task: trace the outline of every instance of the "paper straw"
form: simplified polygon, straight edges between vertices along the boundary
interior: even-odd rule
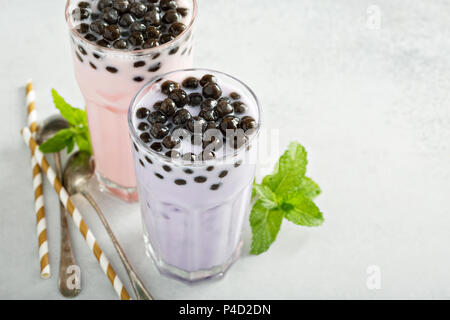
[[[33,180],[34,198],[37,229],[38,244],[40,264],[40,274],[43,279],[48,279],[51,275],[49,260],[49,254],[47,236],[47,227],[45,215],[44,201],[42,181],[42,176],[40,168],[33,156],[31,156],[31,160]],[[28,80],[26,87],[27,122],[30,132],[34,136],[37,130],[37,113],[35,109],[35,92],[33,86],[32,80]]]
[[[53,170],[48,163],[44,155],[40,151],[36,142],[33,138],[29,129],[24,127],[21,132],[26,144],[27,144],[37,162],[40,166],[58,195],[61,201],[85,240],[89,248],[95,256],[101,268],[108,278],[119,297],[123,300],[130,300],[130,296],[124,287],[121,281],[109,262],[106,256],[101,249],[94,236],[83,219],[79,211],[72,202],[70,197]]]

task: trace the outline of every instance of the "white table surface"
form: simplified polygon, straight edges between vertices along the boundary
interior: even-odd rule
[[[196,37],[195,66],[222,70],[241,78],[253,88],[263,104],[266,128],[279,129],[280,145],[265,162],[273,163],[290,140],[298,140],[307,148],[309,159],[308,174],[318,182],[324,191],[316,200],[327,220],[322,227],[311,229],[299,227],[285,221],[277,240],[268,253],[258,256],[248,256],[251,235],[249,225],[244,228],[244,254],[222,280],[189,285],[161,276],[144,253],[138,205],[129,205],[99,193],[95,194],[135,267],[157,299],[197,299],[394,298],[450,298],[450,193],[450,5],[447,1],[393,0],[278,0],[199,0],[200,7]],[[1,0],[0,115],[2,122],[0,140],[0,299],[61,299],[57,289],[57,269],[59,257],[59,214],[56,196],[47,183],[45,189],[52,278],[44,281],[39,276],[29,155],[18,130],[25,124],[24,83],[31,76],[35,82],[40,120],[55,112],[49,91],[53,86],[74,105],[83,106],[83,101],[74,77],[65,22],[63,16],[64,0]],[[78,299],[116,299],[115,293],[79,234],[70,221],[76,257],[82,270],[82,292]],[[76,202],[122,279],[126,280],[125,272],[98,218],[82,199],[76,197]],[[375,264],[381,269],[381,290],[368,290],[366,268]],[[379,29],[367,27],[368,7],[375,3],[382,14]],[[261,164],[258,177],[271,169]]]

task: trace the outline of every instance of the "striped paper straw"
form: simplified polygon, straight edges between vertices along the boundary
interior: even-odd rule
[[[34,196],[37,231],[40,265],[40,274],[43,279],[48,279],[51,275],[49,260],[49,253],[47,237],[47,228],[45,214],[42,180],[42,176],[40,168],[33,156],[31,156]],[[27,122],[30,132],[34,136],[37,130],[37,113],[35,109],[35,92],[33,86],[32,80],[28,80],[26,87]]]
[[[130,296],[124,287],[121,281],[109,262],[96,240],[93,234],[84,221],[79,211],[72,202],[70,197],[53,170],[48,163],[44,155],[40,151],[36,142],[33,138],[29,129],[25,127],[21,132],[25,142],[31,150],[33,155],[57,193],[61,201],[85,240],[88,246],[95,256],[101,268],[108,278],[119,297],[123,300],[130,300]]]

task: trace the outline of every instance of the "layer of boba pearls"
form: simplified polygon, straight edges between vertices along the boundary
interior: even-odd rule
[[[221,131],[228,129],[241,129],[251,135],[252,129],[257,129],[256,111],[254,107],[248,104],[248,99],[224,84],[210,74],[205,74],[198,78],[189,76],[178,82],[162,79],[158,82],[160,87],[157,92],[153,91],[151,95],[151,100],[145,98],[136,106],[133,122],[142,142],[155,151],[172,159],[182,159],[186,163],[200,163],[205,160],[219,159],[231,153],[235,153],[236,149],[243,148],[244,152],[251,147],[247,146],[248,137],[244,135],[241,143],[224,138],[222,142],[216,138],[210,139],[209,129],[217,129]],[[150,156],[144,151],[140,152],[136,142],[134,146],[140,167],[152,169],[154,176],[161,180],[171,179],[175,185],[184,186],[191,184],[208,184],[210,191],[219,190],[230,171],[240,166],[242,161],[239,157],[235,157],[233,165],[227,167],[210,165],[199,169],[194,166],[185,168],[175,174],[170,162],[162,165],[155,165]],[[204,134],[195,134],[193,130],[195,126],[203,129]]]
[[[70,9],[72,23],[77,31],[87,40],[95,43],[99,46],[119,51],[132,52],[138,50],[153,48],[174,40],[179,37],[189,24],[192,17],[192,0],[93,0],[78,2],[75,7]],[[102,61],[105,55],[101,50],[89,52],[88,48],[79,41],[74,41],[75,55],[79,62],[88,64],[93,71],[103,69],[111,75],[116,75],[133,70],[130,80],[138,83],[149,79],[157,73],[162,71],[163,63],[169,58],[180,59],[184,56],[190,56],[192,51],[191,40],[191,33],[189,33],[182,42],[169,47],[165,52],[159,51],[149,55],[143,54],[141,59],[129,59],[129,66],[117,63],[106,64]],[[149,16],[154,16],[156,20],[151,20]]]

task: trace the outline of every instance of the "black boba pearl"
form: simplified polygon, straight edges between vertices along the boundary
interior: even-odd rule
[[[175,9],[177,8],[177,4],[175,0],[161,0],[160,5],[161,9],[165,11],[172,10],[170,9]]]
[[[150,130],[151,135],[155,138],[157,139],[161,139],[165,137],[169,132],[169,128],[165,125],[162,123],[157,122],[156,124],[155,122]]]
[[[78,3],[78,7],[81,8],[87,9],[90,8],[90,3],[89,3],[85,1],[80,1],[82,2]]]
[[[245,113],[247,109],[247,107],[244,102],[238,101],[234,101],[232,105],[234,109],[235,113],[240,114]]]
[[[159,13],[155,10],[153,10],[148,12],[147,12],[144,17],[144,21],[148,23],[149,25],[157,27],[161,25],[161,17]]]
[[[152,39],[158,39],[160,35],[160,31],[155,27],[153,26],[149,26],[146,28],[146,32],[147,38]]]
[[[172,35],[168,34],[163,34],[160,38],[160,43],[162,44],[172,41],[174,39],[175,39]]]
[[[216,84],[212,83],[207,83],[203,88],[202,92],[204,97],[208,98],[212,98],[217,99],[221,97],[222,93],[222,91],[220,87]]]
[[[171,99],[170,98],[166,98],[161,104],[159,111],[169,117],[175,114],[176,110],[177,110],[175,102]]]
[[[162,22],[166,24],[172,24],[178,21],[179,17],[179,15],[177,11],[172,9],[170,10],[169,10],[164,14],[162,18]]]
[[[172,171],[172,168],[171,167],[167,165],[163,165],[162,168],[165,170],[163,171],[170,172]]]
[[[140,18],[144,17],[144,16],[147,11],[147,6],[144,4],[140,2],[133,2],[130,7],[130,11],[135,17]]]
[[[149,164],[153,164],[153,161],[149,158],[146,156],[145,155],[145,159]]]
[[[175,125],[182,125],[184,124],[192,118],[192,116],[188,110],[184,109],[180,109],[174,115],[172,120]]]
[[[138,21],[134,21],[130,26],[130,31],[132,32],[136,31],[140,32],[144,32],[146,29],[146,25]]]
[[[155,176],[159,178],[160,179],[164,179],[164,178],[161,174],[157,173],[155,173]]]
[[[189,105],[194,106],[199,106],[202,102],[203,100],[203,96],[199,93],[192,93],[190,94],[189,95]]]
[[[141,60],[142,61],[137,61],[133,64],[134,68],[139,68],[145,66],[146,62]]]
[[[256,129],[258,125],[256,121],[253,117],[249,116],[244,116],[241,120],[240,124],[240,128],[244,130],[245,131],[253,129]]]
[[[172,149],[178,147],[181,142],[181,139],[175,136],[169,135],[170,136],[166,136],[162,141],[162,144],[168,149]]]
[[[125,28],[129,27],[131,25],[135,22],[135,18],[130,14],[128,13],[126,13],[122,15],[119,20],[119,25]]]
[[[125,13],[129,11],[130,7],[130,2],[127,0],[114,0],[113,4],[113,8],[117,10],[117,11],[121,13]]]
[[[150,114],[150,110],[144,107],[140,107],[142,108],[137,109],[136,113],[136,117],[139,119],[143,119],[149,116]]]
[[[155,112],[151,112],[147,119],[151,124],[161,123],[162,124],[166,123],[167,119],[167,118],[162,112],[158,111],[153,111]]]
[[[176,150],[170,150],[166,152],[165,155],[170,158],[176,159],[181,157],[181,154]]]
[[[136,143],[133,142],[133,145],[136,152],[139,152],[139,150],[136,144]]]
[[[198,155],[200,156],[198,156],[200,160],[206,161],[215,159],[215,155],[214,152],[210,151],[205,151],[207,150],[203,151]]]
[[[153,104],[153,108],[156,110],[159,110],[160,106],[161,108],[162,101],[158,101]]]
[[[85,35],[84,38],[89,41],[94,42],[97,40],[97,37],[90,33],[89,33]]]
[[[178,88],[173,90],[172,91],[169,95],[169,98],[173,100],[178,108],[180,108],[184,106],[189,103],[189,98],[187,94],[184,90]]]
[[[132,79],[137,82],[141,82],[145,79],[143,77],[137,76]]]
[[[154,150],[154,151],[161,152],[163,148],[161,143],[159,142],[153,142],[155,143],[151,144],[150,148]]]
[[[199,177],[195,177],[194,180],[195,182],[199,183],[203,183],[207,181],[207,178],[203,176],[197,176]]]
[[[219,174],[219,178],[225,178],[223,177],[227,176],[228,172],[229,171],[225,170],[223,171]]]
[[[138,128],[140,131],[144,131],[148,130],[150,126],[149,125],[147,122],[141,122],[140,124],[139,122]]]
[[[89,64],[95,71],[97,68],[97,66],[91,62],[89,62]]]
[[[102,19],[106,21],[106,22],[110,24],[116,24],[119,18],[119,15],[117,11],[117,10],[108,7],[104,9],[102,15]]]
[[[100,19],[101,16],[100,13],[91,13],[91,21],[93,21],[99,19]]]
[[[182,179],[177,179],[173,182],[176,182],[174,183],[181,186],[182,185],[186,185],[187,181],[186,183],[186,180]]]
[[[206,130],[207,124],[206,120],[201,117],[197,116],[196,116],[187,121],[186,125],[189,130],[193,133],[200,133],[199,131],[203,132]]]
[[[161,66],[161,62],[157,62],[148,69],[149,72],[155,72],[159,70]]]
[[[219,137],[212,136],[211,138],[203,141],[203,149],[212,151],[216,151],[220,149],[223,145],[222,139],[217,138]]]
[[[170,26],[168,31],[171,35],[175,37],[181,34],[186,28],[186,26],[182,23],[177,22],[175,23],[174,23]]]
[[[248,139],[245,135],[237,135],[239,136],[234,136],[230,142],[229,141],[230,146],[234,148],[234,149],[238,149],[247,143]]]
[[[210,74],[205,74],[200,80],[200,84],[203,88],[206,85],[210,83],[217,84],[217,80],[216,77]]]
[[[93,53],[93,55],[96,59],[100,59],[103,57],[101,55],[97,53]]]
[[[81,23],[79,26],[78,24],[77,31],[80,33],[84,34],[88,32],[89,32],[89,24],[85,23]]]
[[[183,17],[186,17],[188,14],[189,13],[189,9],[185,8],[178,8],[176,9],[179,14]]]
[[[90,12],[88,9],[82,8],[75,8],[72,12],[73,17],[77,20],[79,20],[81,21],[89,18],[90,14]]]
[[[233,100],[237,100],[241,98],[241,95],[239,93],[235,92],[231,92],[230,95],[230,96]]]
[[[169,80],[167,80],[161,84],[161,90],[164,94],[169,95],[173,90],[178,89],[179,89],[179,84],[173,81]]]
[[[220,183],[218,184],[214,184],[209,188],[214,191],[215,191],[219,189],[221,185]]]
[[[153,48],[159,46],[159,42],[155,39],[149,39],[143,44],[143,48],[146,49],[148,49]]]
[[[226,102],[231,104],[231,99],[227,97],[220,97],[222,98],[218,99],[218,102],[225,101],[226,101]]]
[[[233,112],[233,108],[227,101],[223,100],[219,102],[218,103],[216,107],[217,112],[220,117],[224,117],[227,115],[232,113]]]
[[[105,28],[103,36],[106,40],[113,41],[118,39],[119,37],[120,39],[120,28],[115,25],[110,25]]]
[[[139,162],[142,167],[146,167],[145,166],[144,162],[140,159],[139,158]]]
[[[242,160],[238,160],[234,165],[235,168],[237,168],[241,165],[243,161]]]
[[[79,60],[79,61],[83,63],[84,61],[82,57],[80,56],[78,52],[75,52],[76,55]]]
[[[214,166],[210,166],[205,169],[210,172],[214,170]]]
[[[148,1],[146,2],[148,3],[144,3],[147,5],[147,10],[148,12],[152,11],[161,12],[161,8],[158,6],[154,4],[158,2],[159,1],[152,1],[154,2]]]
[[[203,118],[208,121],[214,121],[218,119],[218,113],[214,109],[212,110],[201,110],[199,114],[199,116]]]
[[[203,110],[212,110],[217,106],[217,102],[216,100],[211,98],[208,98],[201,102],[200,107]]]
[[[90,30],[100,35],[103,35],[105,29],[108,25],[105,21],[101,20],[96,20],[90,24]]]
[[[127,41],[126,41],[122,39],[118,39],[120,40],[116,40],[113,44],[113,47],[117,49],[127,49],[128,45]]]
[[[98,3],[97,8],[101,11],[106,8],[108,7],[112,7],[113,3],[113,0],[100,0]]]
[[[173,48],[169,51],[169,55],[172,55],[178,52],[179,48],[179,46],[177,46]]]
[[[114,67],[108,66],[105,68],[108,72],[113,73],[117,73],[118,71],[118,69]]]
[[[191,153],[187,153],[183,154],[181,158],[186,161],[190,161],[193,162],[197,160],[197,158],[195,154]]]
[[[81,53],[84,55],[87,55],[87,53],[85,49],[81,46],[78,46],[78,49],[80,52]]]
[[[234,116],[225,116],[227,117],[223,118],[219,126],[221,130],[224,134],[228,133],[225,131],[230,130],[234,130],[238,129],[240,119]]]
[[[137,31],[133,31],[128,39],[128,41],[131,45],[136,46],[142,45],[144,42],[144,37],[142,33]]]
[[[215,129],[217,128],[216,123],[215,121],[208,121],[207,125],[207,129]]]
[[[194,89],[198,88],[199,84],[199,82],[197,78],[193,77],[187,77],[189,78],[184,79],[182,83],[182,86],[189,89]]]
[[[147,132],[145,132],[140,135],[140,139],[145,143],[148,143],[152,141],[152,140],[149,133]]]
[[[107,41],[104,39],[102,39],[98,41],[97,42],[98,45],[106,48],[110,48],[111,46],[111,44]]]
[[[195,172],[191,169],[184,169],[183,171],[187,174],[192,174]]]

